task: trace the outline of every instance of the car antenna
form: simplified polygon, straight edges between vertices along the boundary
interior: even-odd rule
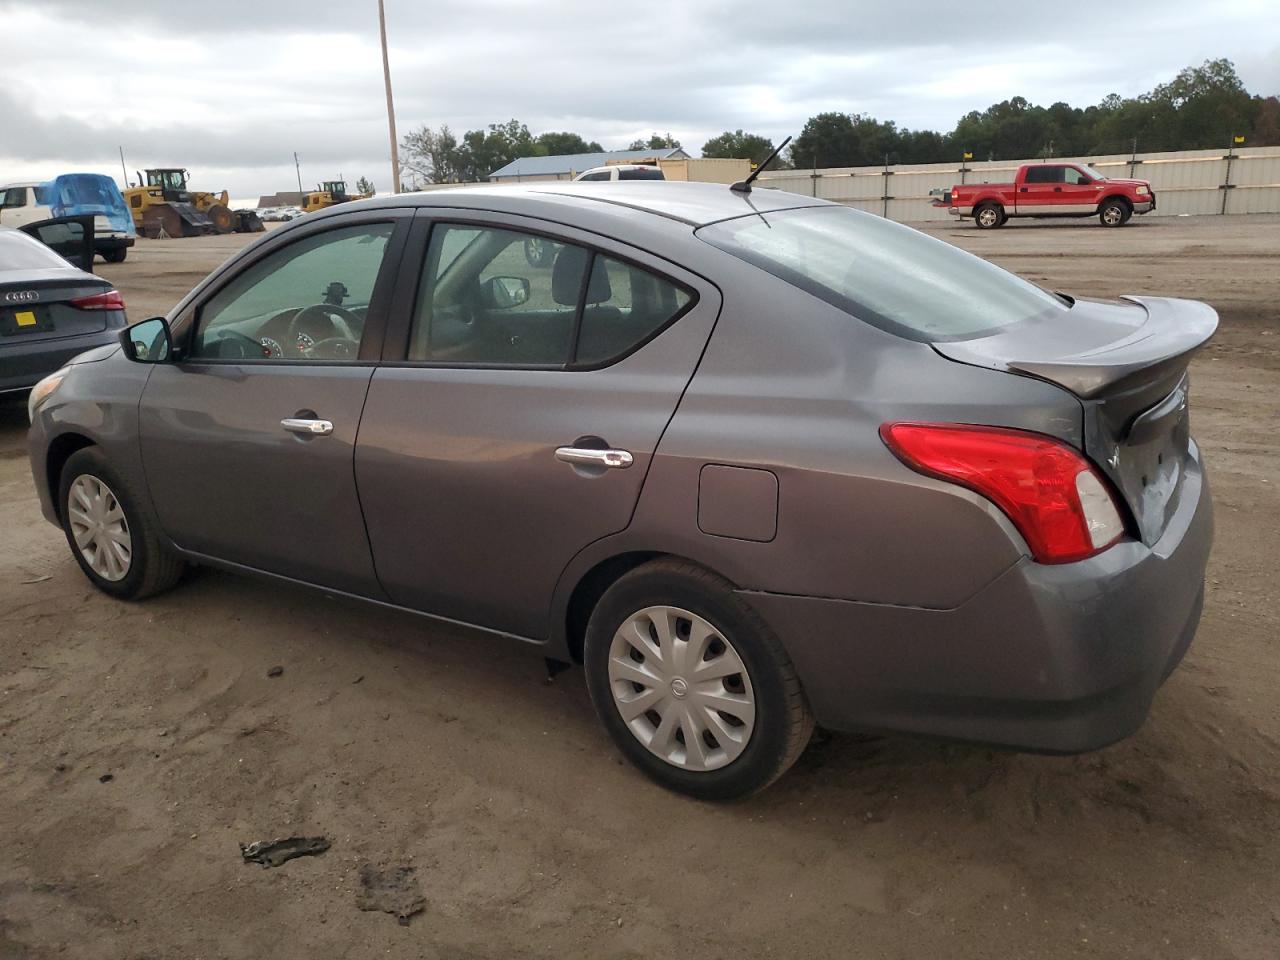
[[[792,137],[788,136],[776,147],[770,155],[753,170],[745,180],[734,183],[730,188],[733,192],[751,193],[751,186],[754,181],[777,156],[786,145],[791,141]]]

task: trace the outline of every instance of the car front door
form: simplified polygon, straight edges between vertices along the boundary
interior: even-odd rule
[[[580,549],[628,525],[655,448],[692,374],[719,312],[720,296],[712,284],[648,253],[567,228],[513,216],[456,212],[434,219],[422,212],[404,262],[395,318],[404,328],[388,337],[388,354],[372,378],[356,453],[356,475],[380,580],[395,603],[535,640],[547,636],[551,594],[561,572]],[[534,266],[524,254],[525,241],[536,236],[548,255]]]
[[[1100,186],[1093,178],[1074,166],[1063,167],[1064,177],[1059,202],[1063,213],[1084,214],[1091,214],[1096,211],[1100,194]]]
[[[367,211],[292,230],[216,281],[175,324],[176,362],[155,365],[140,403],[141,448],[148,484],[162,528],[181,548],[213,558],[352,593],[383,599],[376,579],[353,476],[353,456],[362,408],[384,335],[396,268],[412,217],[396,211]]]

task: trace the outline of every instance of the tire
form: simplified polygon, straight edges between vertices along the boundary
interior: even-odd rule
[[[214,204],[205,211],[211,222],[216,233],[221,234],[228,234],[235,230],[237,219],[230,209],[221,204]]]
[[[531,237],[524,240],[523,245],[525,258],[529,265],[535,267],[551,266],[552,250],[551,242],[539,237]]]
[[[995,203],[983,203],[974,212],[974,219],[976,226],[980,229],[993,229],[1003,226],[1008,218],[1001,206]]]
[[[621,577],[603,595],[588,620],[584,649],[586,682],[598,716],[620,750],[648,776],[666,788],[704,800],[735,800],[766,788],[790,768],[809,741],[814,723],[794,668],[780,641],[728,581],[689,562],[664,558],[644,564]],[[691,669],[681,663],[684,653],[705,642],[705,652]],[[704,669],[715,678],[698,681],[686,675]],[[724,704],[729,712],[709,708],[708,703]],[[670,640],[653,643],[664,631]],[[698,743],[696,751],[686,749],[689,742]]]
[[[153,520],[140,508],[140,500],[132,488],[96,447],[86,447],[73,454],[64,465],[59,481],[59,505],[65,534],[72,554],[89,580],[101,591],[119,599],[136,600],[164,591],[178,582],[187,565],[159,540]],[[93,532],[82,520],[107,520],[108,530],[117,511],[111,510],[113,500],[119,511],[127,546],[126,550],[95,549],[88,544],[83,548],[76,538]],[[112,540],[119,542],[120,526],[116,526]],[[100,555],[104,558],[96,564],[89,557]]]
[[[103,251],[102,256],[106,262],[116,264],[124,262],[128,252],[127,248],[122,247]]]
[[[1117,199],[1110,199],[1103,202],[1099,209],[1098,214],[1100,222],[1104,227],[1120,227],[1125,225],[1131,217],[1133,212],[1131,206],[1123,200]]]

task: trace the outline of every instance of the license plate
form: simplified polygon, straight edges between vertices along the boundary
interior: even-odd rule
[[[29,310],[0,311],[0,335],[11,336],[37,332],[51,328],[52,324],[48,322],[47,311],[38,307]]]

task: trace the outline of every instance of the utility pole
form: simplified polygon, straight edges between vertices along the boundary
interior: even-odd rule
[[[400,170],[398,155],[398,146],[395,122],[386,33],[384,0],[378,0],[379,26],[389,129],[393,183],[393,194],[401,193]]]
[[[295,162],[295,169],[297,176],[298,193],[303,193],[302,183],[300,173],[300,166],[296,150],[293,155]]]
[[[125,163],[122,145],[118,147],[119,150],[122,169],[123,182],[126,189],[129,188],[130,184]]]

